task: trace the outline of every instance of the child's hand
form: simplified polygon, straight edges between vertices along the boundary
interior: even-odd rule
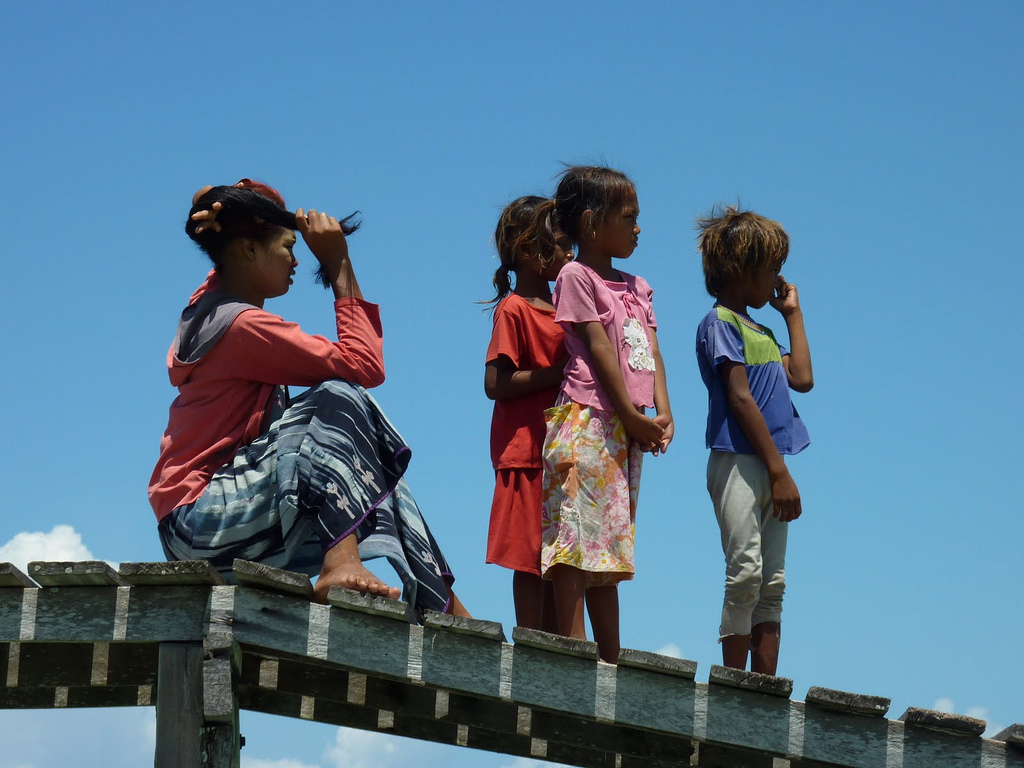
[[[771,491],[774,510],[773,514],[780,522],[788,522],[800,518],[802,511],[800,493],[787,468],[783,473],[771,478]]]
[[[660,414],[654,417],[653,421],[663,428],[662,436],[651,452],[656,456],[666,452],[669,444],[672,440],[674,436],[674,422],[672,418],[669,414]]]
[[[663,425],[635,410],[632,415],[623,421],[623,425],[629,437],[640,445],[642,450],[646,452],[654,451],[663,438],[665,430]]]
[[[800,309],[798,294],[796,286],[786,282],[783,276],[779,275],[776,282],[775,289],[775,297],[770,300],[770,304],[784,316],[787,316]]]

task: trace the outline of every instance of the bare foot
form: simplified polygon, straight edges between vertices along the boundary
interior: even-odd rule
[[[334,546],[326,553],[322,569],[314,587],[314,598],[317,602],[326,603],[330,586],[338,586],[364,593],[398,600],[401,594],[400,589],[389,586],[363,566],[358,554],[357,544],[354,536],[350,535]]]

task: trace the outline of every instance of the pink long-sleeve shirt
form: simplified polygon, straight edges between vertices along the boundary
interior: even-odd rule
[[[379,306],[360,299],[345,298],[334,301],[338,342],[334,342],[322,336],[305,334],[297,325],[254,306],[244,308],[205,354],[191,363],[179,358],[177,339],[168,352],[169,378],[180,392],[170,407],[168,425],[160,444],[160,455],[149,484],[149,499],[159,521],[177,507],[194,501],[202,494],[214,472],[231,460],[235,452],[259,436],[266,407],[277,385],[314,386],[331,379],[344,379],[368,388],[380,385],[385,379]],[[190,307],[206,292],[216,290],[216,277],[214,272],[190,299]]]

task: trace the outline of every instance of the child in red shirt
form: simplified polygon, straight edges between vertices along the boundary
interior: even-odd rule
[[[556,631],[552,601],[544,597],[551,589],[540,577],[542,482],[541,448],[545,434],[544,410],[553,406],[562,380],[566,356],[563,331],[557,326],[549,283],[572,258],[571,246],[553,224],[554,202],[535,196],[524,196],[510,203],[501,214],[494,236],[501,263],[495,274],[494,327],[487,353],[484,385],[486,396],[495,401],[491,429],[491,456],[497,479],[491,510],[486,561],[514,570],[513,593],[518,626]],[[514,291],[509,273],[516,274]]]

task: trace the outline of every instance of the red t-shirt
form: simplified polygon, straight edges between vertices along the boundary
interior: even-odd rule
[[[554,311],[540,309],[513,292],[502,300],[495,309],[493,334],[487,351],[486,362],[490,363],[503,356],[509,359],[518,370],[525,370],[544,368],[565,363],[564,332],[554,321]],[[545,433],[544,410],[554,405],[559,389],[555,386],[518,398],[495,401],[492,419],[490,444],[492,462],[495,469],[541,467],[541,449]]]

